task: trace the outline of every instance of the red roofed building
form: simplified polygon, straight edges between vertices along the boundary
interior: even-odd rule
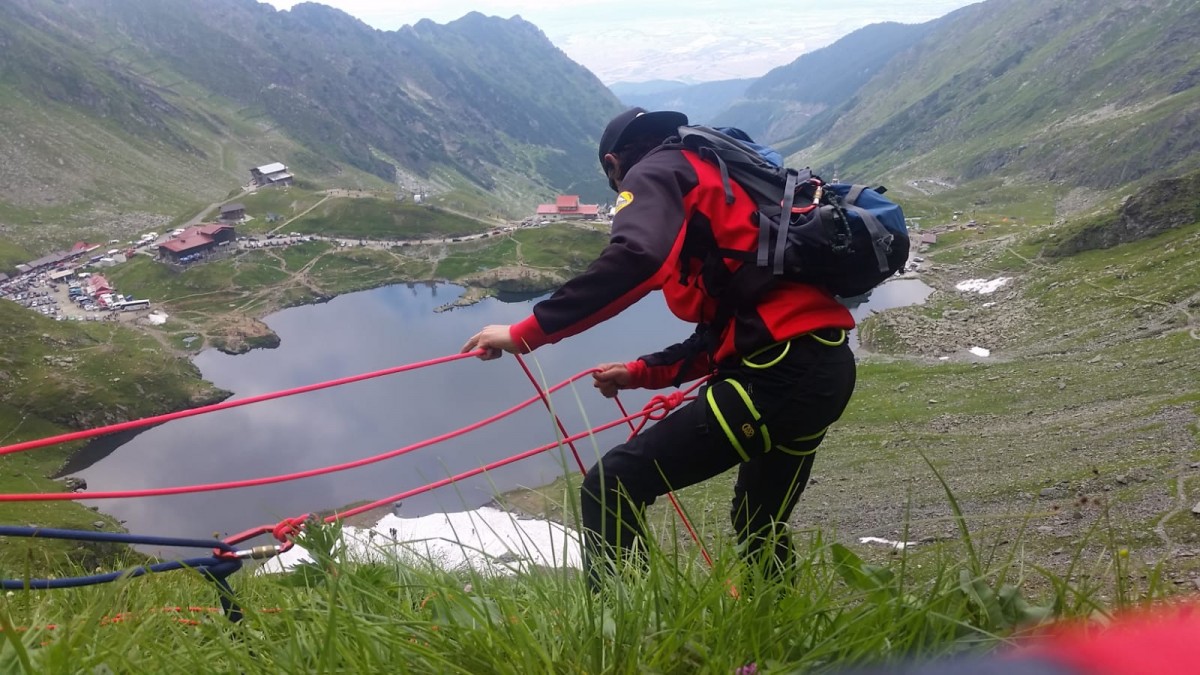
[[[556,200],[556,206],[560,214],[570,214],[578,212],[579,208],[579,197],[576,195],[559,195]]]
[[[111,293],[113,289],[104,276],[97,274],[93,274],[87,278],[86,289],[89,296],[96,297],[105,293]]]
[[[236,232],[233,226],[225,224],[203,224],[186,228],[181,234],[168,240],[158,247],[160,257],[178,262],[185,257],[209,251],[222,242],[235,240]]]
[[[580,204],[578,195],[559,195],[554,204],[540,204],[537,209],[537,219],[542,220],[594,220],[598,218],[599,212],[599,205],[593,204]]]

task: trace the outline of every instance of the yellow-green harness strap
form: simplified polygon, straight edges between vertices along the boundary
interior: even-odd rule
[[[742,365],[752,369],[767,369],[777,364],[785,358],[790,350],[792,339],[771,344],[756,351],[742,359]],[[840,346],[847,341],[847,333],[845,329],[840,329],[840,337],[836,340],[827,340],[814,333],[808,333],[804,334],[825,346],[834,347]],[[779,355],[765,363],[757,363],[752,360],[758,356],[780,345],[784,346]]]
[[[773,446],[766,425],[762,423],[761,416],[743,386],[734,379],[722,380],[729,384],[740,397],[756,424],[764,445],[763,451],[767,452],[777,446],[781,451],[798,456],[805,456],[815,453],[816,448],[804,451],[797,451],[783,445]],[[761,370],[770,368],[778,364],[789,354],[792,340],[787,340],[766,346],[743,358],[742,363],[745,367]],[[709,386],[706,393],[706,398],[715,418],[734,448],[745,461],[750,461],[750,456],[742,444],[742,440],[731,426],[717,403],[713,392],[714,388]],[[841,329],[837,340],[827,340],[812,332],[804,334],[825,346],[836,347],[845,343],[847,339],[847,330]],[[791,443],[818,440],[828,431],[828,426],[813,434],[794,438]],[[764,363],[758,363],[752,360],[772,349],[783,346],[777,356]],[[747,422],[739,430],[741,436],[747,439],[752,438],[756,433],[754,426]]]
[[[765,363],[756,363],[751,360],[765,352],[779,345],[781,343],[775,343],[754,352],[748,356],[742,359],[742,363],[747,367],[754,369],[767,369],[777,364],[784,359],[790,350],[791,340],[782,343],[783,348],[780,354],[775,358]]]
[[[741,435],[748,439],[758,435],[762,438],[764,452],[769,451],[772,446],[768,429],[761,421],[761,416],[743,386],[735,380],[730,379],[722,381],[733,387],[734,391],[738,394],[757,425],[757,430],[747,422],[740,429]],[[714,386],[708,386],[706,393],[706,399],[716,419],[734,448],[745,461],[750,461],[749,455],[743,446],[739,437],[730,426],[725,416],[720,409],[713,393]]]
[[[809,450],[803,451],[794,450],[781,444],[777,446],[783,452],[796,456],[804,456],[814,454],[817,448],[815,447]],[[794,438],[791,442],[817,440],[824,436],[828,430],[828,426],[813,434]]]
[[[814,333],[808,333],[811,338],[823,345],[833,347],[840,346],[846,342],[847,338],[847,333],[845,329],[840,329],[840,337],[836,340],[832,341],[823,339]]]

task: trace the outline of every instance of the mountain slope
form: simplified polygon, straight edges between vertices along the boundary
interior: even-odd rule
[[[303,178],[327,185],[386,187],[396,181],[491,192],[513,204],[521,198],[564,190],[599,196],[604,187],[592,159],[595,137],[620,104],[593,75],[557,50],[537,28],[518,18],[504,20],[473,14],[444,26],[425,22],[393,32],[377,31],[339,11],[306,2],[284,13],[252,0],[61,0],[11,0],[0,5],[0,131],[0,221],[27,236],[65,241],[72,236],[39,232],[38,220],[97,230],[135,212],[141,228],[148,217],[169,218],[225,195],[246,180],[248,167],[283,160]]]
[[[941,20],[915,25],[891,23],[874,24],[855,31],[824,48],[802,55],[790,64],[776,68],[748,86],[742,95],[714,118],[717,124],[738,126],[756,138],[769,143],[786,139],[794,135],[815,115],[845,102],[898,53],[910,47],[935,29]]]
[[[1087,0],[1068,4],[1047,0],[993,0],[961,10],[918,45],[898,55],[847,103],[805,127],[784,149],[813,166],[836,165],[841,172],[864,177],[891,177],[891,184],[923,179],[950,186],[1002,174],[1007,182],[1052,182],[1067,188],[1111,189],[1146,177],[1178,174],[1200,164],[1200,4],[1181,0]]]

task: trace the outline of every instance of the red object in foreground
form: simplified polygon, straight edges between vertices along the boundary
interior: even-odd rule
[[[1200,598],[1188,603],[1127,611],[1105,621],[1066,621],[1037,630],[1018,639],[1016,646],[985,656],[956,657],[920,663],[873,667],[841,671],[842,675],[1200,675]]]
[[[1200,674],[1200,601],[1184,605],[1161,607],[1120,615],[1108,625],[1093,623],[1053,626],[1034,646],[1019,648],[1012,653],[1013,659],[1038,659],[1065,667],[1066,672],[1081,675],[1175,675]]]

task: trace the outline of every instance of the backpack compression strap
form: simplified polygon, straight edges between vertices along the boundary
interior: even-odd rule
[[[873,247],[881,273],[886,273],[891,269],[886,256],[891,250],[891,244],[894,238],[870,211],[861,207],[857,206],[857,200],[867,187],[863,185],[853,185],[844,200],[843,208],[855,213],[860,216],[870,232],[872,236]]]
[[[798,172],[793,169],[786,169],[786,178],[777,231],[774,265],[773,273],[778,277],[784,274],[785,248],[789,238],[787,233],[790,223],[798,179]],[[758,266],[765,268],[768,264],[768,232],[769,228],[760,226],[759,241]]]

